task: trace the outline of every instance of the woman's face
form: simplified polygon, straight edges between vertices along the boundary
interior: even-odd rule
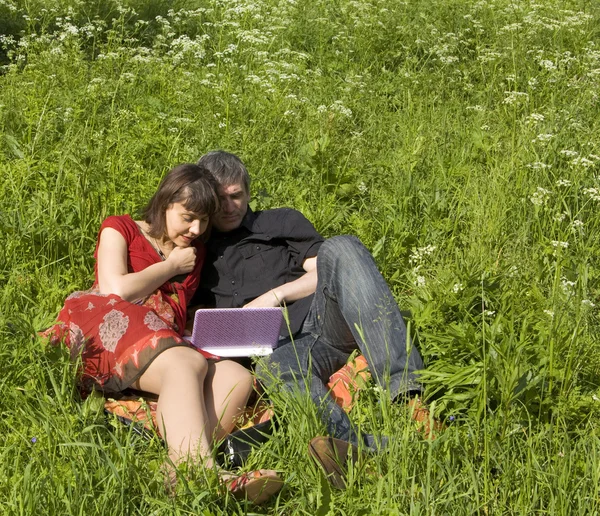
[[[206,231],[209,221],[209,216],[205,214],[200,214],[187,210],[182,203],[177,202],[170,205],[165,212],[165,216],[167,236],[177,247],[188,247],[192,241],[201,235]]]

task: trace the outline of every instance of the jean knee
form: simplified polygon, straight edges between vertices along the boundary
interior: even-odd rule
[[[341,263],[360,261],[368,254],[368,251],[359,239],[352,235],[340,235],[325,240],[321,246],[318,253],[318,258],[319,264],[324,265],[328,263],[334,263],[343,262]]]

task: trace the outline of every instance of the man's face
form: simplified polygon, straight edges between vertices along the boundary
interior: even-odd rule
[[[231,231],[239,227],[247,211],[250,198],[249,193],[245,191],[243,184],[235,184],[219,187],[218,192],[221,205],[220,210],[217,214],[213,216],[213,225],[218,231],[225,232]]]

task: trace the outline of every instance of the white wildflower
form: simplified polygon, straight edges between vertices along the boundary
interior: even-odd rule
[[[351,117],[352,115],[352,111],[348,108],[343,105],[341,101],[337,100],[334,103],[329,106],[329,110],[332,112],[341,114],[342,115],[347,117]]]
[[[583,299],[581,303],[584,307],[593,308],[595,307],[595,302],[594,304],[591,300],[585,299]]]
[[[598,188],[587,188],[583,190],[584,194],[585,194],[595,201],[600,201],[600,189]]]
[[[535,125],[539,123],[540,122],[544,121],[545,118],[544,115],[537,113],[531,113],[526,119],[526,124],[529,125]]]
[[[544,313],[552,318],[554,317],[554,311],[547,309],[543,311]]]
[[[532,169],[535,170],[543,170],[551,168],[551,165],[546,164],[542,162],[535,162],[528,164],[527,167]]]
[[[477,56],[477,60],[483,63],[492,62],[493,62],[503,57],[502,54],[495,51],[490,50],[486,49],[481,49],[479,55]]]
[[[571,181],[566,179],[559,179],[556,181],[556,185],[560,187],[567,187],[572,185]]]
[[[570,158],[574,158],[578,156],[578,152],[573,150],[565,149],[564,149],[560,151],[560,154],[566,157]]]
[[[514,23],[503,26],[498,31],[499,34],[503,34],[509,32],[516,32],[521,30],[523,26],[521,23]]]
[[[419,287],[423,287],[426,285],[426,281],[424,276],[418,275],[417,274],[415,284]]]
[[[432,245],[426,245],[428,246],[417,248],[412,250],[411,256],[409,258],[409,262],[412,264],[416,264],[422,262],[425,257],[431,255],[435,251],[436,247]]]
[[[581,166],[584,168],[588,168],[594,165],[593,161],[583,157],[577,157],[571,161],[571,164],[575,166]]]
[[[583,221],[576,219],[572,221],[571,226],[574,231],[580,229],[584,227],[584,225]]]
[[[490,310],[484,310],[483,313],[484,316],[489,317],[493,316],[497,312]]]
[[[464,288],[464,287],[462,283],[456,283],[453,287],[452,289],[454,293],[457,293],[463,290]]]
[[[568,280],[565,278],[561,278],[561,286],[564,293],[569,295],[573,293],[573,287],[575,287],[576,283],[576,282]]]
[[[459,58],[455,56],[449,55],[441,55],[437,58],[444,64],[451,64],[455,63],[459,61]]]
[[[546,143],[550,141],[554,136],[555,135],[548,133],[544,133],[546,134],[538,134],[532,141],[532,143]]]
[[[551,240],[551,245],[556,248],[561,248],[565,249],[569,247],[569,243],[564,241],[559,241],[553,240],[552,242]]]
[[[540,60],[538,63],[540,66],[548,71],[553,71],[557,69],[557,68],[553,61],[546,59],[544,60]]]
[[[502,103],[510,105],[517,104],[523,102],[527,102],[529,98],[528,94],[524,92],[512,91],[505,91],[505,97]]]
[[[556,215],[555,215],[554,219],[559,222],[562,222],[567,217],[567,213],[566,213],[562,212],[564,213],[560,213]]]
[[[551,193],[550,191],[541,187],[537,187],[536,191],[530,196],[530,200],[534,205],[539,206],[544,205]]]

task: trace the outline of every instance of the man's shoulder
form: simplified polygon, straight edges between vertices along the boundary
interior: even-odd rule
[[[310,225],[312,228],[312,223],[299,211],[295,209],[283,207],[254,212],[255,217],[252,226],[253,233],[279,233],[283,231],[285,233],[292,231],[299,226]]]
[[[293,217],[298,217],[305,218],[303,214],[299,211],[295,209],[284,207],[279,207],[281,208],[276,208],[254,212],[255,216],[255,222],[266,221],[275,221],[286,218]]]

